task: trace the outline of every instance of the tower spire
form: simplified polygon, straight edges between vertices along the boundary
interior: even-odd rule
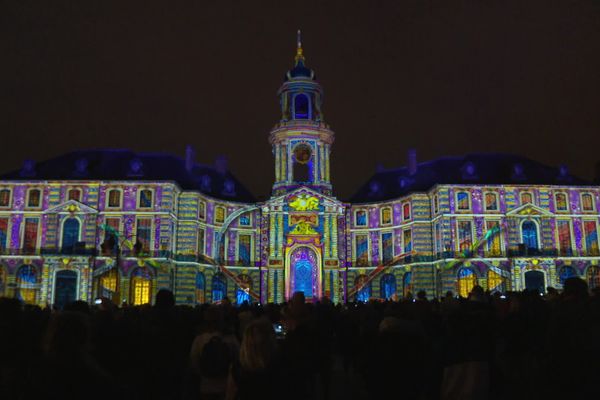
[[[302,30],[298,29],[297,34],[297,49],[295,59],[296,65],[300,62],[304,63],[305,59],[303,53],[302,43],[301,38],[301,31]]]

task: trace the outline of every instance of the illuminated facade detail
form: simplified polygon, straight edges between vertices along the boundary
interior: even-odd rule
[[[561,289],[567,278],[585,279],[591,287],[600,287],[600,258],[599,225],[600,187],[546,166],[512,155],[470,155],[417,163],[412,152],[407,167],[379,171],[347,202],[333,197],[329,163],[335,135],[324,120],[323,91],[312,70],[307,68],[302,43],[298,41],[295,62],[279,89],[280,119],[268,135],[274,161],[274,180],[270,199],[258,203],[227,169],[222,158],[211,167],[194,161],[192,149],[186,150],[185,159],[119,150],[79,151],[32,167],[0,176],[0,294],[33,304],[63,306],[74,299],[89,301],[102,296],[118,304],[151,304],[160,288],[173,290],[178,304],[218,303],[227,297],[235,302],[284,302],[299,290],[312,302],[325,296],[336,302],[401,298],[425,289],[429,297],[450,291],[465,297],[477,283],[489,291]]]

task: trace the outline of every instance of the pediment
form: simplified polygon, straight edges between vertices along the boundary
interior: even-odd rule
[[[520,216],[524,217],[533,216],[551,216],[552,214],[546,210],[543,209],[535,205],[528,203],[506,213],[507,216]]]
[[[98,212],[97,210],[75,200],[70,200],[55,206],[44,211],[44,213],[63,213],[86,214],[94,214]]]
[[[271,199],[265,203],[277,205],[289,204],[296,199],[301,199],[316,198],[320,204],[330,207],[344,207],[344,205],[341,201],[334,197],[325,195],[308,187],[300,187],[283,195]],[[312,208],[312,207],[302,201],[295,204],[301,204],[301,208],[307,207]],[[297,211],[303,211],[302,209]]]

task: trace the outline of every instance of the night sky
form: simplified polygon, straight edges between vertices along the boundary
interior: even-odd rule
[[[232,172],[257,196],[268,195],[274,175],[268,133],[279,117],[276,93],[286,71],[294,64],[296,29],[302,29],[307,66],[313,68],[325,91],[324,116],[336,134],[332,157],[332,178],[336,195],[347,199],[375,170],[377,162],[389,168],[405,165],[407,148],[416,147],[419,161],[447,155],[460,155],[470,152],[515,152],[552,165],[567,164],[572,173],[591,179],[600,153],[600,1],[535,0],[467,1],[437,0],[383,1],[238,1],[216,0],[172,1],[39,1],[17,0],[0,4],[0,171],[19,168],[27,157],[40,161],[75,149],[112,147],[183,155],[186,144],[195,146],[198,161],[211,164],[217,155],[227,155]]]

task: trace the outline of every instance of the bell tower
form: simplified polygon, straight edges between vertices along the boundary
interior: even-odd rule
[[[298,30],[297,47],[294,67],[286,73],[283,83],[278,91],[281,111],[281,119],[270,132],[269,140],[272,146],[275,162],[275,182],[273,186],[273,195],[278,196],[303,185],[326,195],[331,195],[332,188],[330,180],[330,165],[329,161],[331,146],[334,140],[334,133],[324,121],[322,110],[323,91],[316,79],[314,71],[306,67],[300,32]]]

